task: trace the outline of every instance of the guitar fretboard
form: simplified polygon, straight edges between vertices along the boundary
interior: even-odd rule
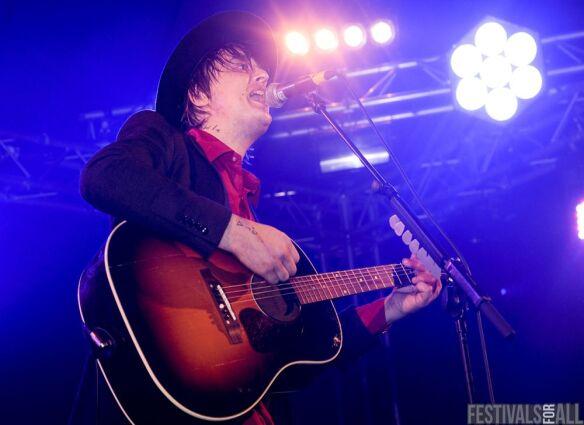
[[[294,289],[301,304],[306,304],[348,296],[396,286],[400,287],[411,284],[412,271],[399,264],[387,265],[310,275],[295,277],[288,282]]]

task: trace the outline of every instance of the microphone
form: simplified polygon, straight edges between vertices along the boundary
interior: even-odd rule
[[[265,96],[266,104],[270,107],[281,108],[291,97],[308,93],[315,90],[321,84],[337,76],[338,71],[327,70],[301,77],[291,82],[285,83],[273,83],[268,85],[266,89]]]

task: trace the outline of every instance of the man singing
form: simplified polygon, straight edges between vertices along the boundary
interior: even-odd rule
[[[277,49],[271,30],[263,20],[249,13],[232,11],[210,17],[191,30],[179,43],[166,64],[159,83],[155,111],[142,111],[129,118],[120,131],[116,142],[104,148],[89,161],[81,176],[81,194],[91,205],[113,217],[115,221],[128,220],[192,247],[206,259],[218,249],[232,253],[243,265],[272,284],[285,281],[296,274],[299,254],[288,236],[276,228],[256,222],[252,210],[259,197],[259,180],[242,167],[242,159],[252,144],[267,131],[272,119],[264,98],[266,87],[276,69]],[[364,334],[371,338],[397,320],[427,305],[437,297],[442,284],[427,271],[416,258],[404,259],[404,264],[416,270],[412,286],[395,290],[387,297],[350,310],[341,317],[347,349],[353,344],[362,344]],[[248,424],[272,424],[273,420],[263,404],[259,404],[236,422]]]

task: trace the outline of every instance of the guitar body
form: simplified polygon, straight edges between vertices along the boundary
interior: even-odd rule
[[[261,399],[279,376],[290,366],[298,364],[320,364],[330,362],[339,354],[342,344],[342,330],[332,302],[328,301],[301,305],[291,285],[272,286],[256,277],[230,254],[219,250],[206,260],[184,244],[156,236],[132,224],[123,221],[111,232],[101,257],[81,277],[78,294],[80,313],[88,330],[114,341],[113,347],[100,353],[98,365],[119,406],[131,423],[197,423],[201,421],[224,421],[240,417],[251,410]],[[297,275],[315,274],[315,269],[302,251]]]

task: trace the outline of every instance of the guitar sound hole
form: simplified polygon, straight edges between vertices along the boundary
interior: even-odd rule
[[[251,288],[255,301],[264,314],[275,320],[282,322],[291,322],[297,319],[300,314],[300,303],[293,288],[289,283],[285,282],[274,285],[265,281],[254,281]]]

